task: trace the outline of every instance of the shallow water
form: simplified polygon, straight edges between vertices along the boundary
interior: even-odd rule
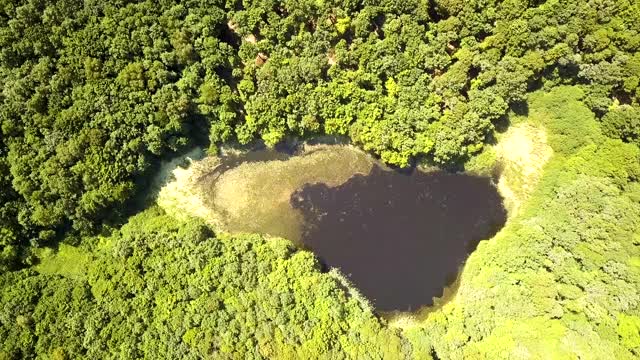
[[[368,174],[375,161],[366,154],[350,146],[334,145],[306,145],[293,154],[285,152],[265,149],[235,155],[231,153],[221,157],[214,167],[200,175],[199,187],[201,192],[205,194],[205,203],[212,212],[216,224],[226,231],[237,232],[254,232],[283,237],[298,243],[302,233],[303,220],[302,214],[291,206],[290,197],[298,189],[309,183],[323,183],[334,187],[347,181],[355,174]]]
[[[433,297],[441,296],[444,288],[454,280],[461,265],[480,240],[491,238],[506,222],[506,213],[499,194],[488,178],[440,172],[425,173],[416,171],[407,174],[380,169],[376,166],[368,176],[357,175],[339,186],[329,187],[324,184],[307,184],[291,196],[291,205],[301,211],[305,219],[302,243],[316,254],[326,268],[337,267],[379,311],[411,311],[433,303]]]

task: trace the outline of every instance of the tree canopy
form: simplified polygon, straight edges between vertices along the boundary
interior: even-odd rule
[[[446,167],[462,162],[480,152],[509,108],[521,109],[527,90],[562,84],[591,84],[585,103],[606,121],[608,134],[636,142],[638,131],[633,125],[638,105],[640,11],[633,1],[550,1],[434,1],[377,2],[293,1],[119,1],[95,2],[30,0],[4,2],[0,14],[0,89],[0,169],[4,183],[2,247],[14,247],[23,239],[44,244],[70,230],[85,235],[119,214],[127,200],[145,187],[144,181],[160,158],[203,142],[217,144],[236,141],[244,144],[260,139],[272,146],[289,136],[348,135],[352,141],[391,165],[406,166],[418,158]]]

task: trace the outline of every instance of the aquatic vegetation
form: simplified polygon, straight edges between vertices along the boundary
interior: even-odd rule
[[[311,183],[322,183],[331,186],[337,186],[345,182],[355,174],[368,174],[375,162],[373,158],[352,146],[342,145],[307,145],[298,155],[283,159],[269,159],[269,157],[278,157],[278,154],[267,152],[261,161],[242,162],[232,156],[228,158],[213,157],[191,163],[187,169],[177,168],[174,172],[175,181],[169,182],[160,192],[158,203],[168,211],[182,217],[190,215],[202,218],[222,230],[234,232],[255,232],[283,237],[295,241],[300,239],[303,218],[300,213],[291,207],[290,200],[293,193],[304,185]],[[239,164],[228,168],[224,167],[225,161]]]

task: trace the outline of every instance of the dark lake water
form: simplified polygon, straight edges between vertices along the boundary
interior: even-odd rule
[[[371,303],[379,311],[412,311],[432,303],[432,298],[441,296],[444,288],[454,280],[461,265],[481,240],[491,238],[506,222],[506,212],[502,204],[502,199],[488,178],[441,172],[424,173],[417,171],[402,173],[374,168],[368,176],[357,175],[338,187],[330,188],[323,184],[306,185],[291,196],[292,206],[304,213],[305,223],[302,243],[315,253],[325,268],[338,267]]]

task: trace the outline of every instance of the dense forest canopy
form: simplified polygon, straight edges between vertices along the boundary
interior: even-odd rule
[[[3,187],[3,246],[14,245],[26,238],[43,244],[69,230],[88,233],[119,209],[142,186],[141,181],[160,157],[188,147],[208,136],[213,145],[230,141],[247,143],[259,137],[272,146],[288,135],[343,134],[392,165],[404,166],[417,157],[445,166],[456,164],[480,151],[510,106],[521,110],[526,90],[566,83],[589,85],[585,102],[604,120],[607,133],[631,141],[638,141],[638,88],[640,65],[640,13],[637,2],[621,1],[480,1],[462,2],[410,0],[401,2],[261,1],[110,2],[54,1],[3,2],[2,7],[0,72],[2,80],[0,153]]]
[[[0,358],[62,357],[115,358],[282,357],[373,358],[406,357],[473,358],[535,357],[632,358],[640,356],[640,42],[640,3],[636,0],[403,0],[188,1],[0,0]],[[311,254],[254,235],[230,236],[201,224],[173,222],[155,207],[128,221],[136,198],[146,191],[160,161],[197,146],[206,146],[213,155],[221,144],[245,145],[260,140],[272,147],[288,137],[342,135],[391,166],[405,167],[420,163],[459,170],[484,155],[507,123],[529,122],[545,127],[554,154],[530,200],[505,230],[471,256],[455,301],[430,315],[421,325],[402,330],[387,327],[357,295],[349,295],[338,275],[320,273]],[[68,258],[84,265],[74,273],[41,270],[61,255],[44,256],[42,246],[75,245],[83,254]]]

